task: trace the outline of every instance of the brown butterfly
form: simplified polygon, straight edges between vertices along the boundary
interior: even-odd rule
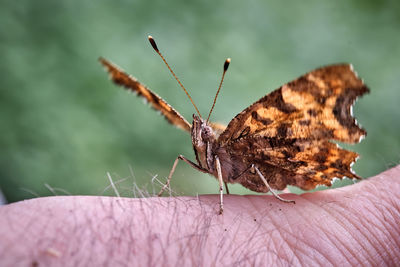
[[[231,59],[225,61],[222,78],[210,112],[207,119],[203,119],[193,101],[160,52],[153,38],[149,35],[149,41],[190,99],[198,114],[193,116],[193,123],[191,124],[164,100],[135,79],[107,60],[100,58],[100,62],[105,66],[115,83],[123,86],[144,98],[172,124],[190,133],[197,163],[193,162],[182,155],[177,156],[166,183],[159,193],[160,196],[168,186],[179,160],[183,160],[197,170],[214,176],[219,180],[220,202],[220,213],[223,213],[223,182],[229,195],[227,183],[240,183],[245,187],[257,192],[270,192],[277,198],[286,202],[295,202],[283,199],[272,190],[283,190],[288,185],[293,185],[305,190],[313,189],[318,185],[331,185],[334,178],[350,178],[361,179],[351,169],[351,165],[357,160],[358,154],[341,148],[330,140],[348,143],[357,143],[366,135],[366,131],[359,127],[352,115],[352,106],[357,97],[370,91],[348,64],[331,65],[314,70],[286,84],[257,101],[233,118],[227,126],[208,122],[213,109]]]

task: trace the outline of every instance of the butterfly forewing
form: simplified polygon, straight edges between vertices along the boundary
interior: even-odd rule
[[[164,100],[134,78],[123,71],[117,66],[102,58],[99,58],[100,62],[106,67],[111,76],[111,79],[117,84],[123,86],[128,89],[147,100],[154,109],[160,111],[161,113],[167,120],[169,122],[177,127],[189,132],[191,128],[191,124],[185,120],[186,119],[182,116]]]
[[[368,89],[352,70],[351,65],[344,64],[324,67],[313,71],[285,85],[262,98],[239,114],[229,123],[227,129],[220,135],[219,142],[226,143],[236,140],[248,135],[253,135],[267,137],[292,138],[303,138],[320,140],[331,139],[351,143],[356,143],[365,135],[365,131],[358,127],[351,113],[351,107],[356,98],[366,93]]]

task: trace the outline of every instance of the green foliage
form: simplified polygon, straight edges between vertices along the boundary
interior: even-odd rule
[[[400,6],[398,1],[279,1],[275,0],[227,1],[81,1],[21,0],[17,1],[2,1],[0,12],[0,66],[1,70],[0,89],[0,187],[10,202],[35,196],[29,190],[41,196],[52,194],[44,184],[63,189],[73,194],[101,194],[108,185],[107,172],[114,173],[113,178],[126,177],[125,195],[132,196],[131,185],[134,180],[128,166],[133,168],[136,182],[140,187],[150,185],[152,177],[157,174],[160,180],[164,180],[176,156],[182,154],[193,158],[189,135],[172,127],[134,96],[113,85],[97,61],[99,55],[112,60],[163,97],[189,120],[194,109],[146,40],[147,34],[152,34],[172,66],[192,95],[202,113],[206,114],[211,105],[225,58],[232,57],[232,62],[212,117],[214,121],[227,123],[232,117],[257,99],[286,82],[318,66],[341,62],[351,62],[371,89],[371,94],[361,99],[355,106],[355,115],[369,134],[361,144],[347,147],[360,152],[361,158],[354,168],[364,178],[373,175],[397,163],[400,157],[400,129],[398,105],[400,94],[398,86],[400,49]],[[179,194],[217,193],[216,179],[198,173],[182,163],[178,167],[172,185]],[[233,192],[246,192],[239,186],[235,186]]]

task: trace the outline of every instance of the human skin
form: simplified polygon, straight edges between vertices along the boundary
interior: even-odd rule
[[[218,215],[218,195],[204,195],[197,197],[171,197],[142,199],[88,196],[64,196],[39,198],[6,205],[0,208],[0,266],[7,266],[194,266],[280,266],[291,265],[314,266],[394,266],[400,264],[400,166],[373,177],[347,187],[298,195],[284,194],[284,198],[296,200],[296,204],[281,202],[271,196],[252,196],[224,195],[225,209],[223,215]]]

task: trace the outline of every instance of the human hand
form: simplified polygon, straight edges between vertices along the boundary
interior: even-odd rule
[[[398,265],[400,261],[400,165],[374,177],[348,187],[296,195],[285,196],[296,201],[296,205],[283,203],[271,196],[252,196],[224,195],[225,209],[223,215],[218,215],[219,195],[205,195],[197,197],[173,197],[140,199],[88,196],[74,196],[37,198],[0,207],[0,266],[47,266],[51,265],[74,266],[116,266],[120,265],[139,266],[215,266],[220,265],[239,266],[260,265],[264,266],[295,265],[391,266]]]

